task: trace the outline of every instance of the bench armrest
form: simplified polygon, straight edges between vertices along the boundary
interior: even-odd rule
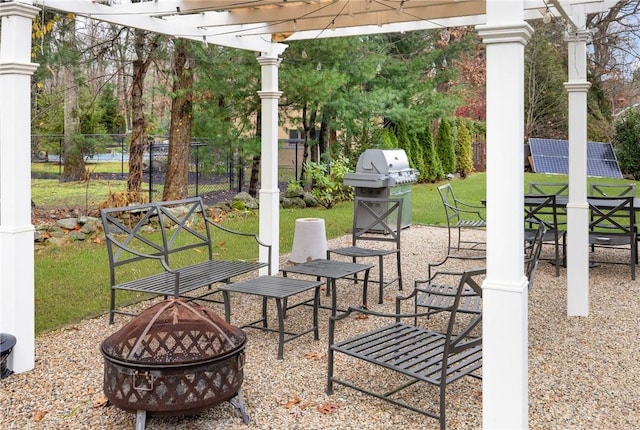
[[[268,250],[268,263],[271,264],[272,254],[272,245],[266,243],[261,240],[257,234],[238,231],[224,226],[215,222],[207,216],[204,217],[206,223],[216,228],[228,233],[247,237],[251,237],[255,240],[258,245],[263,247]]]
[[[118,249],[117,253],[125,252],[139,257],[142,259],[149,259],[158,260],[161,264],[165,271],[172,273],[176,273],[168,264],[165,257],[166,256],[143,253],[130,248],[126,245],[118,240],[111,234],[106,234],[105,237],[109,241]]]

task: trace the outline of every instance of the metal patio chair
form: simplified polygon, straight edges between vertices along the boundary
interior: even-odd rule
[[[460,273],[440,271],[436,273],[427,280],[415,280],[415,288],[411,295],[397,299],[404,300],[415,296],[415,304],[414,311],[418,312],[418,308],[437,309],[446,309],[452,305],[456,294],[456,284],[451,282],[452,277],[462,275]],[[528,289],[532,288],[546,229],[544,224],[538,224],[538,228],[532,241],[525,241],[524,252],[524,274],[528,281]],[[466,288],[461,294],[458,313],[481,313],[481,296],[471,288]]]
[[[636,183],[628,184],[605,184],[591,183],[589,186],[589,191],[588,195],[591,197],[636,197]]]
[[[446,184],[438,187],[438,191],[440,195],[445,211],[448,231],[448,242],[447,255],[452,255],[452,249],[459,251],[460,249],[483,250],[484,241],[462,240],[462,231],[466,229],[482,229],[486,228],[486,220],[483,214],[485,209],[484,206],[470,204],[462,201],[456,198],[450,183]],[[457,243],[454,247],[452,244],[452,237],[454,229],[457,233]],[[468,247],[461,247],[462,244],[471,245]]]
[[[556,202],[556,194],[548,195],[529,194],[524,196],[525,203],[524,207],[525,215],[525,229],[524,236],[526,242],[533,243],[541,223],[545,228],[543,242],[552,244],[554,247],[554,256],[551,260],[555,266],[556,277],[560,276],[560,266],[566,266],[566,230],[562,229],[559,213],[559,207]]]
[[[352,242],[351,246],[327,250],[327,259],[331,259],[333,254],[351,258],[355,264],[359,258],[376,258],[378,265],[378,279],[369,279],[369,283],[373,283],[379,285],[379,303],[383,302],[383,289],[397,281],[399,290],[402,290],[401,244],[402,214],[403,198],[388,198],[356,197],[354,201],[354,210],[352,232]],[[396,266],[396,277],[385,279],[385,259],[389,256],[395,256]],[[381,243],[391,244],[391,246],[380,246]],[[358,282],[357,275],[350,279]]]
[[[525,258],[524,262],[525,270],[525,275],[528,280],[528,288],[530,291],[533,286],[538,263],[542,248],[544,237],[546,232],[546,228],[544,224],[539,224],[535,235],[532,241],[525,241]]]
[[[637,241],[634,201],[634,197],[589,197],[588,201],[590,213],[589,236],[589,244],[598,247],[627,249],[630,253],[629,263],[632,280],[635,280],[635,267],[638,260]],[[597,263],[626,264],[618,261],[593,261]]]
[[[471,289],[480,297],[481,289],[478,277],[486,274],[485,269],[464,272],[458,278],[451,306],[447,308],[431,310],[429,312],[402,314],[398,310],[394,313],[382,313],[351,307],[345,312],[329,319],[329,333],[327,394],[333,394],[334,384],[340,384],[432,418],[438,419],[441,430],[446,429],[446,405],[445,396],[447,386],[466,376],[481,379],[482,357],[482,341],[481,332],[482,312],[460,318],[459,306],[463,292]],[[337,322],[359,312],[373,318],[389,318],[388,324],[340,341],[335,340]],[[425,405],[424,400],[411,395],[403,396],[403,390],[417,383],[438,388],[439,400],[436,407]],[[401,376],[395,388],[389,389],[383,381],[367,377],[369,366],[379,366]],[[342,354],[361,361],[349,361],[352,371],[336,376],[335,354]],[[426,327],[438,325],[431,317],[442,313],[443,318],[438,320],[445,325],[444,330],[438,330]],[[419,326],[409,321],[424,318],[430,319]],[[354,365],[363,371],[353,372]]]

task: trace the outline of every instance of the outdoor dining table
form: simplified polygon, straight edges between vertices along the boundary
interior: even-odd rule
[[[367,300],[367,292],[368,280],[370,269],[374,266],[371,264],[364,264],[333,260],[316,259],[310,261],[281,269],[283,276],[286,277],[288,273],[294,273],[304,275],[315,276],[318,281],[322,278],[326,278],[327,292],[331,294],[331,316],[335,316],[337,310],[337,295],[336,280],[352,276],[356,276],[359,272],[364,272],[363,283],[363,299],[362,303],[366,308]],[[320,305],[321,309],[328,307]]]

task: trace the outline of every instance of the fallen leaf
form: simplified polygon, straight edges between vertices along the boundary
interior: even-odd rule
[[[40,422],[44,418],[47,413],[47,411],[45,411],[37,410],[34,415],[34,419],[36,422]]]
[[[330,414],[334,413],[338,410],[340,406],[337,404],[327,402],[317,407],[318,412],[322,413],[323,414]]]
[[[319,360],[323,359],[324,358],[324,354],[317,352],[308,352],[306,353],[305,353],[304,357],[308,359]]]
[[[95,408],[107,406],[109,402],[109,400],[103,395],[94,399],[93,403],[93,407]]]
[[[298,404],[302,401],[301,400],[298,396],[294,394],[292,398],[285,404],[285,408],[288,409],[289,409]]]
[[[102,242],[101,238],[100,237],[96,237],[92,239],[92,242],[96,244],[101,244]]]

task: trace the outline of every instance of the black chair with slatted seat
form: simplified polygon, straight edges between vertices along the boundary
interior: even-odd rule
[[[607,184],[591,183],[589,186],[589,191],[588,195],[591,197],[636,197],[636,183],[622,184]]]
[[[397,281],[399,290],[402,290],[401,241],[403,198],[388,198],[356,197],[354,201],[354,209],[351,246],[327,249],[327,259],[331,259],[332,254],[348,257],[355,263],[358,259],[371,258],[377,259],[378,267],[378,279],[369,279],[368,283],[373,283],[379,286],[379,303],[383,303],[383,292],[385,288]],[[389,256],[395,256],[396,270],[396,277],[385,278],[385,259]],[[357,275],[352,280],[358,281]]]
[[[590,183],[589,188],[588,197],[636,197],[636,183],[610,183],[606,184],[602,183]],[[596,245],[591,245],[591,251],[595,250]],[[599,227],[601,227],[606,230],[607,226],[606,224]]]
[[[415,297],[414,311],[418,312],[419,308],[436,309],[443,309],[451,306],[456,295],[456,284],[450,280],[462,274],[458,272],[438,271],[428,279],[415,281],[415,287],[411,295],[400,298],[404,300]],[[525,241],[524,248],[524,274],[528,281],[528,288],[532,289],[546,230],[545,224],[539,224],[532,241]],[[472,314],[481,312],[481,297],[472,288],[466,288],[461,294],[458,312]]]
[[[465,271],[458,279],[451,306],[441,309],[434,309],[421,313],[401,313],[402,304],[398,301],[395,313],[382,313],[360,308],[351,307],[345,312],[330,318],[329,331],[327,394],[333,394],[335,384],[342,385],[430,417],[438,419],[441,430],[446,429],[446,407],[445,394],[448,386],[464,377],[482,378],[482,341],[481,332],[482,312],[460,318],[459,306],[464,291],[471,289],[480,297],[482,293],[479,278],[487,274],[484,269]],[[353,314],[365,314],[368,320],[386,318],[390,323],[338,342],[335,338],[337,323]],[[427,387],[433,386],[438,388],[439,398],[437,407],[426,406],[423,399],[417,399],[411,395],[403,396],[403,390],[417,383]],[[388,371],[397,372],[401,378],[395,388],[389,389],[385,382],[368,377],[370,366],[380,366]],[[337,376],[335,357],[337,353],[362,361],[349,361],[350,371]],[[417,318],[429,320],[412,324]]]
[[[525,230],[524,234],[525,242],[533,242],[537,233],[540,224],[544,225],[545,231],[543,242],[552,244],[554,247],[554,256],[551,260],[555,266],[556,277],[560,277],[560,266],[566,266],[566,230],[562,229],[562,224],[560,212],[561,208],[557,204],[557,195],[553,194],[549,195],[528,194],[524,196],[525,203],[524,207],[525,215]]]
[[[448,241],[447,256],[453,255],[452,250],[458,251],[462,249],[480,250],[484,251],[483,246],[486,242],[482,241],[463,239],[462,234],[464,230],[477,230],[486,228],[486,221],[484,213],[486,207],[468,203],[458,199],[456,197],[450,183],[438,187],[438,191],[440,195],[445,211],[448,231]],[[452,243],[452,237],[455,230],[457,234],[457,242],[455,246]]]
[[[629,251],[630,255],[629,265],[632,280],[635,280],[635,268],[638,258],[634,200],[634,197],[589,197],[588,202],[590,214],[589,235],[589,244],[593,246],[614,249],[624,249]],[[609,260],[599,261],[593,257],[592,261],[598,263],[625,264],[618,261]]]

